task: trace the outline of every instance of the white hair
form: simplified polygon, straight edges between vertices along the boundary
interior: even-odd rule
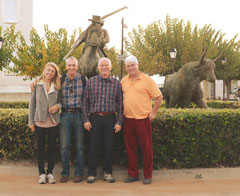
[[[125,58],[125,64],[128,63],[137,63],[138,65],[138,61],[136,57],[132,55],[131,55]]]
[[[110,59],[109,59],[105,57],[101,58],[98,62],[98,67],[99,67],[102,61],[107,61],[111,67],[112,65]]]

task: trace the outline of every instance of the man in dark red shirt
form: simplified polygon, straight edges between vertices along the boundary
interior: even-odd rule
[[[103,143],[104,147],[104,157],[103,164],[104,180],[110,183],[116,182],[112,176],[112,163],[114,144],[114,139],[115,133],[119,132],[121,129],[123,121],[123,96],[120,81],[113,77],[109,75],[112,68],[111,61],[107,58],[101,58],[98,63],[99,72],[100,74],[89,79],[86,86],[84,93],[83,102],[83,114],[84,128],[89,131],[89,146],[88,169],[88,174],[87,183],[94,183],[96,179],[97,156],[97,152],[100,147],[102,135],[104,139]]]

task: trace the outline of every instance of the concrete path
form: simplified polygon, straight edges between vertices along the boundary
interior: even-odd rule
[[[54,175],[57,181],[57,184],[49,184],[41,185],[37,183],[38,179],[38,174],[36,165],[28,162],[8,162],[2,161],[0,164],[0,196],[76,196],[154,196],[236,196],[240,195],[240,168],[219,168],[197,169],[156,170],[154,172],[152,185],[142,185],[143,176],[141,170],[140,181],[129,184],[123,183],[123,181],[127,175],[127,172],[125,168],[114,168],[113,176],[115,177],[117,183],[109,184],[102,180],[101,170],[99,169],[96,183],[92,184],[86,183],[86,180],[80,183],[73,183],[71,178],[66,184],[59,183],[61,169],[61,165],[57,165],[54,170]],[[85,170],[84,180],[86,179],[87,168]],[[71,174],[73,174],[73,170],[71,167]]]

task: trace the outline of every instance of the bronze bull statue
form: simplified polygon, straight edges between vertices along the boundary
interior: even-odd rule
[[[216,58],[212,60],[210,59],[204,59],[208,48],[206,48],[200,60],[201,61],[190,62],[184,65],[176,72],[172,74],[166,76],[164,83],[163,93],[166,101],[166,108],[173,108],[177,106],[184,108],[188,106],[193,101],[198,107],[203,108],[208,108],[207,104],[203,101],[203,92],[200,83],[204,80],[211,82],[215,82],[216,78],[214,71],[216,66],[215,63],[219,61],[222,58],[224,51]]]

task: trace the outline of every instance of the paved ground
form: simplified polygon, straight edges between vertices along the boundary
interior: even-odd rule
[[[53,185],[49,184],[41,185],[37,183],[38,179],[36,165],[25,162],[19,162],[15,163],[2,161],[0,164],[0,196],[76,196],[74,195],[81,196],[236,196],[240,195],[240,168],[221,168],[199,169],[160,170],[154,171],[153,182],[151,185],[142,185],[142,173],[141,171],[140,181],[129,184],[123,183],[123,179],[126,177],[127,173],[124,168],[114,168],[114,172],[113,174],[117,181],[113,184],[109,184],[103,181],[100,174],[97,177],[96,183],[92,184],[87,184],[85,180],[83,182],[76,184],[72,182],[72,180],[65,184],[59,183]],[[60,176],[61,166],[57,165],[54,170],[54,175],[59,182]],[[74,173],[72,169],[70,173]]]

